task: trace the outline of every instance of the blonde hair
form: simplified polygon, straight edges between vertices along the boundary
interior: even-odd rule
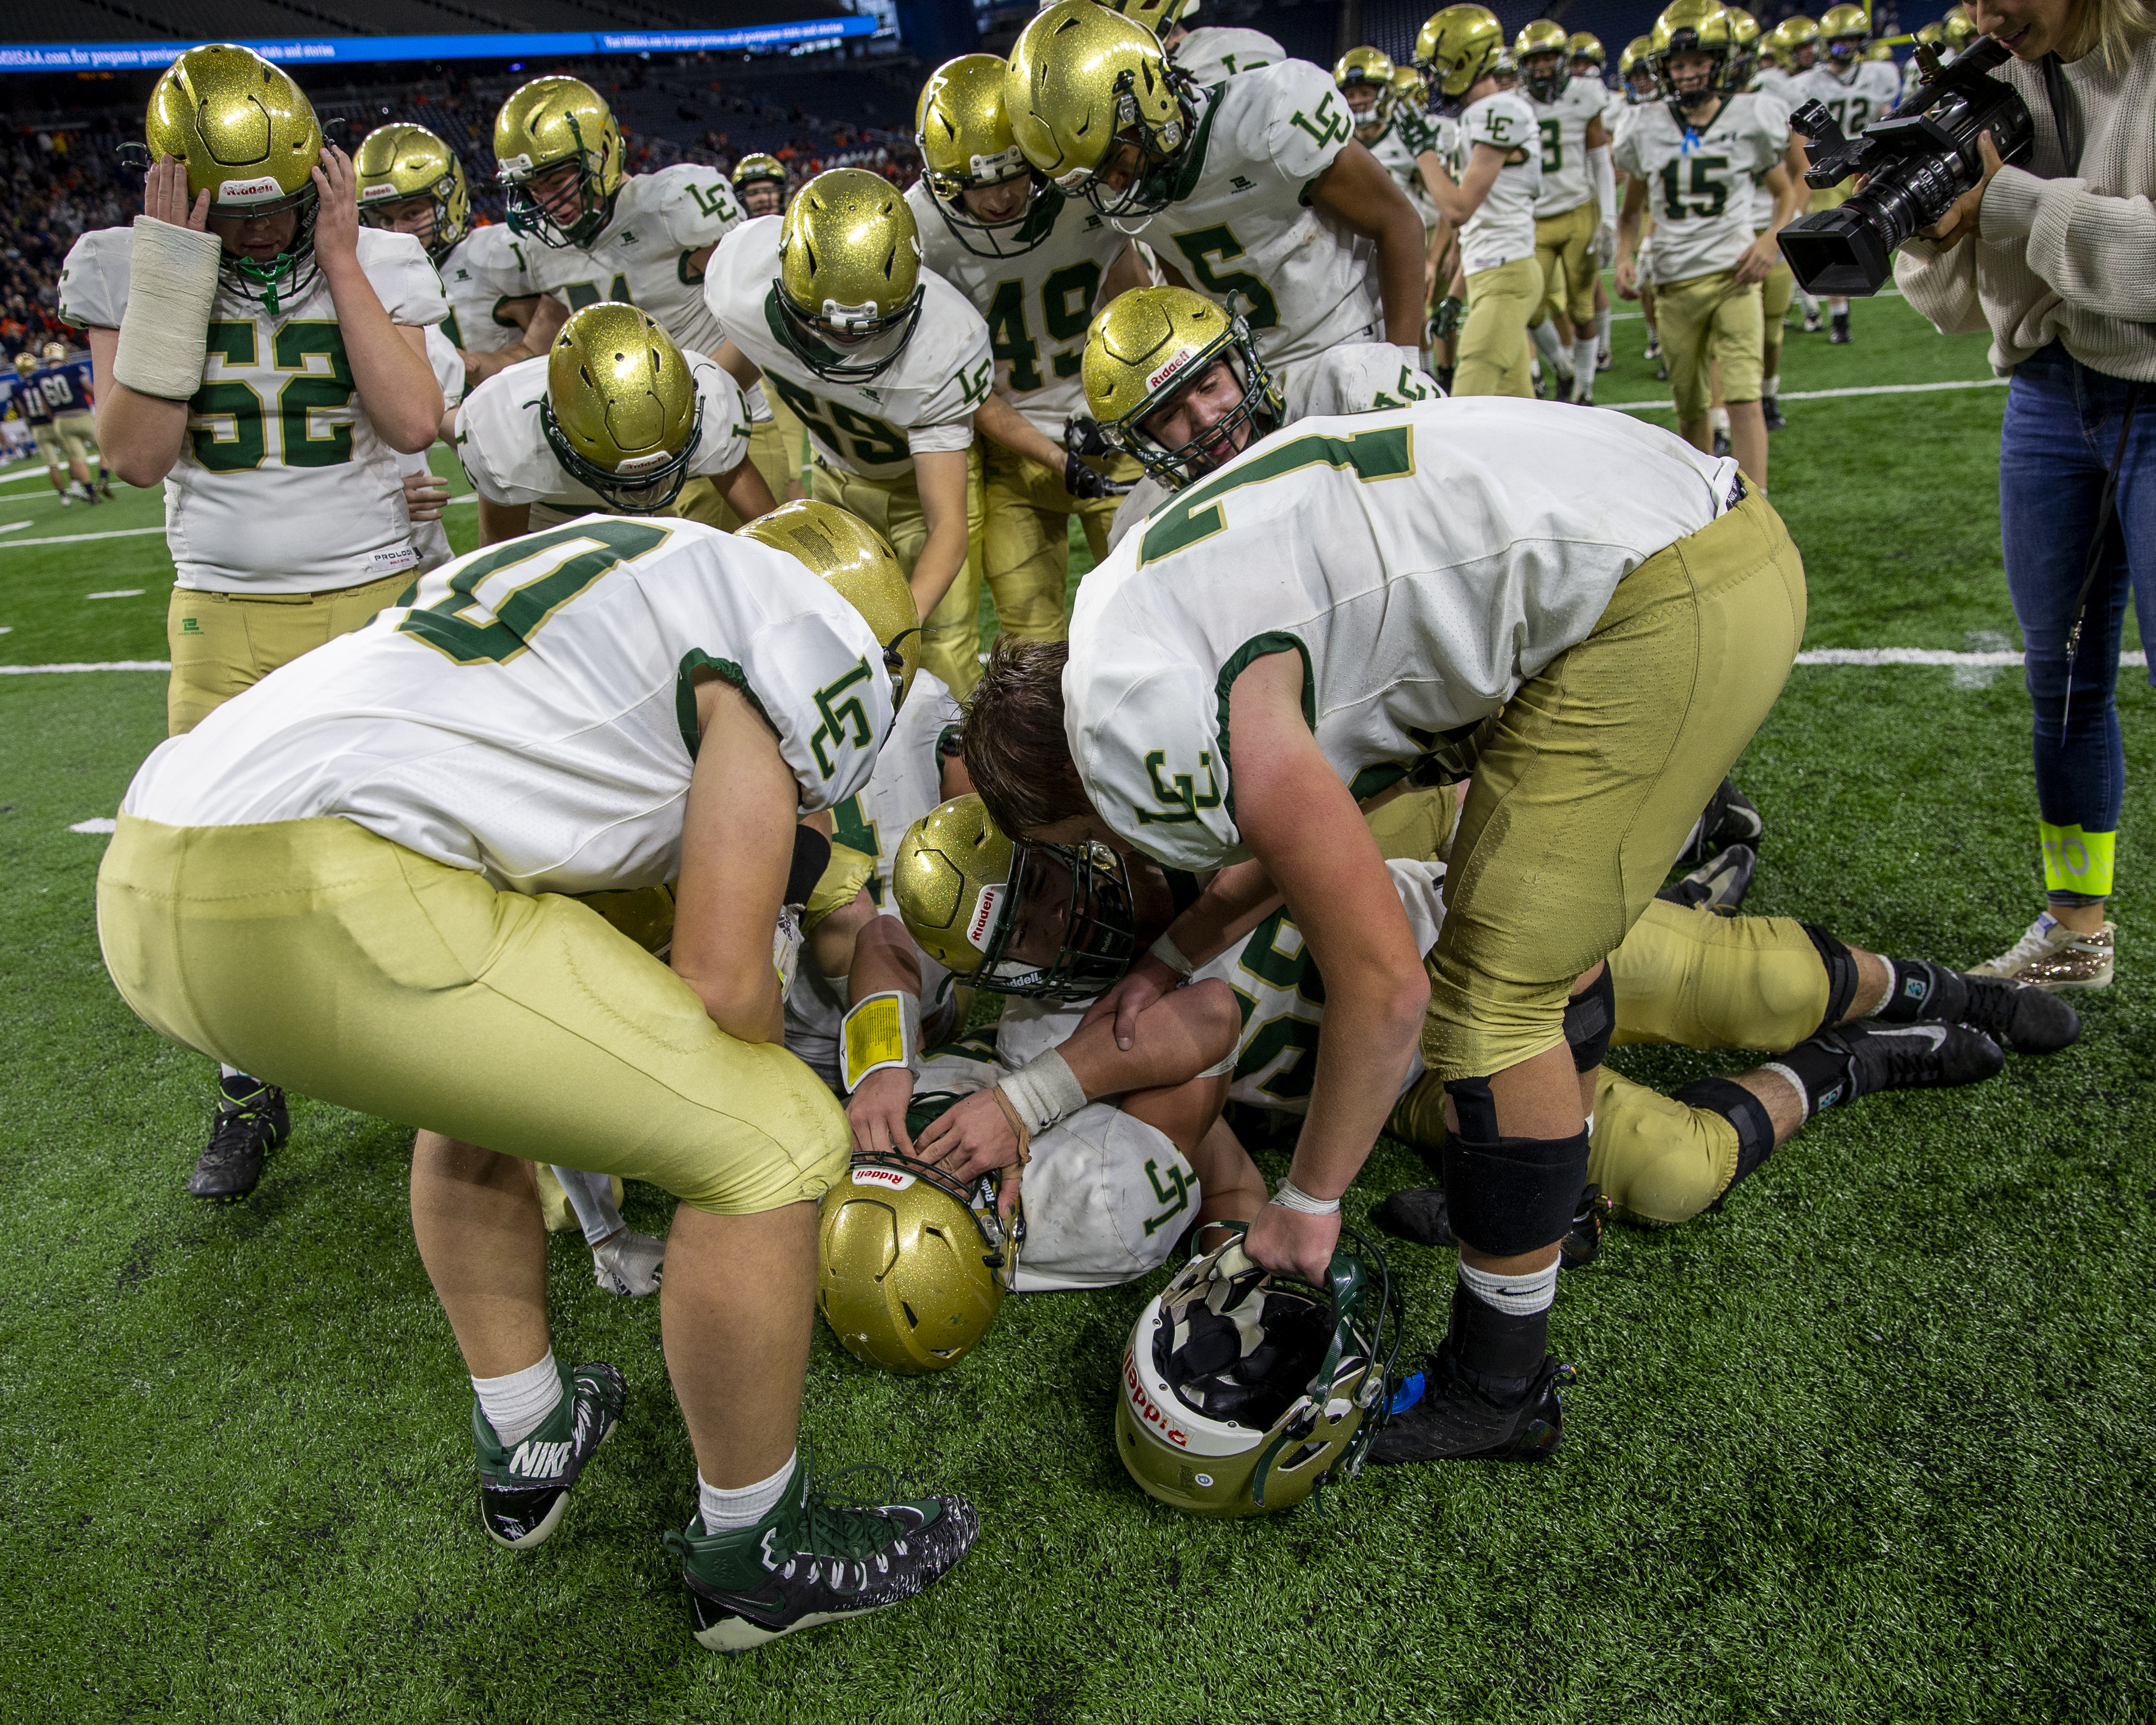
[[[2156,34],[2156,4],[2150,0],[2083,0],[2080,34],[2087,49],[2100,49],[2107,70],[2123,71],[2150,35]]]

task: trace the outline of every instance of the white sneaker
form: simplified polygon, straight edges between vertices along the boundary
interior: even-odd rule
[[[2069,928],[2046,911],[2035,921],[2012,949],[1970,970],[1970,975],[2014,980],[2052,993],[2066,988],[2102,988],[2110,986],[2114,973],[2115,925],[2107,920],[2099,932],[2082,935]]]
[[[592,1249],[596,1283],[602,1288],[624,1297],[648,1296],[659,1291],[662,1277],[665,1242],[630,1230],[625,1231]]]

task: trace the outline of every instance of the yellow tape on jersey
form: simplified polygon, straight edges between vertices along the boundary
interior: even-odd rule
[[[898,990],[874,994],[853,1006],[844,1020],[841,1036],[842,1076],[850,1094],[873,1072],[891,1067],[903,1067],[910,1071],[917,1070],[921,1010],[918,996]]]

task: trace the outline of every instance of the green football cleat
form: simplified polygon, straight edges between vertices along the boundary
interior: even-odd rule
[[[541,1426],[513,1447],[502,1446],[474,1397],[473,1431],[480,1486],[480,1508],[483,1529],[493,1542],[509,1548],[529,1551],[544,1543],[559,1524],[573,1488],[592,1455],[619,1422],[625,1399],[625,1382],[619,1370],[609,1363],[598,1362],[561,1368],[564,1394]]]

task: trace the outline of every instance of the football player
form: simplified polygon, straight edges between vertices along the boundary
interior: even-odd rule
[[[1431,192],[1422,158],[1430,157],[1433,170],[1441,156],[1437,131],[1426,114],[1421,74],[1412,67],[1398,68],[1379,50],[1368,46],[1351,49],[1335,63],[1334,81],[1355,121],[1355,141],[1367,148],[1406,193],[1425,233],[1424,301],[1435,298],[1445,226]]]
[[[909,1599],[954,1563],[977,1536],[978,1516],[962,1497],[850,1507],[820,1495],[795,1445],[815,1274],[815,1201],[845,1168],[849,1130],[836,1101],[780,1044],[783,985],[772,933],[798,892],[800,823],[865,783],[911,673],[915,610],[887,547],[838,510],[798,503],[732,536],[686,521],[590,519],[465,557],[421,580],[411,601],[259,685],[152,754],[132,782],[99,877],[99,921],[108,967],[130,1005],[163,1034],[362,1112],[423,1124],[413,1148],[412,1211],[417,1245],[474,1382],[473,1439],[483,1530],[496,1544],[529,1551],[553,1533],[594,1450],[623,1417],[626,1384],[610,1363],[557,1363],[550,1346],[543,1230],[533,1162],[645,1179],[678,1197],[660,1303],[666,1360],[696,1459],[697,1509],[685,1533],[670,1533],[701,1644],[726,1652]],[[668,963],[655,958],[575,896],[672,880],[679,905]]]
[[[752,419],[750,455],[774,496],[784,501],[803,495],[801,476],[807,454],[805,430],[790,410],[758,386],[748,392]],[[753,152],[738,161],[729,179],[746,218],[784,213],[791,182],[787,166],[772,155]]]
[[[571,316],[547,356],[520,362],[483,383],[448,418],[449,435],[478,498],[480,544],[492,545],[591,511],[629,514],[674,513],[682,489],[693,476],[707,476],[743,521],[767,513],[776,503],[749,457],[750,418],[742,390],[716,362],[701,354],[685,355],[649,314],[625,303],[604,300]]]
[[[159,79],[149,101],[144,213],[131,227],[85,232],[69,250],[58,287],[64,319],[87,331],[95,372],[98,443],[120,477],[137,486],[165,483],[167,541],[177,569],[168,612],[168,729],[186,733],[231,696],[395,602],[422,562],[397,458],[425,452],[438,434],[444,397],[427,357],[424,331],[448,315],[439,279],[418,240],[361,226],[351,160],[322,138],[309,100],[286,74],[249,50],[225,44],[187,49]],[[194,1196],[222,1201],[244,1198],[259,1181],[264,1155],[290,1133],[284,1093],[227,1065],[212,1137],[187,1183]]]
[[[1900,79],[1891,64],[1866,59],[1864,50],[1871,31],[1866,7],[1840,3],[1830,8],[1820,19],[1814,39],[1816,59],[1793,81],[1795,102],[1820,100],[1847,137],[1853,137],[1893,108],[1900,95]],[[1849,302],[1845,297],[1827,300],[1830,342],[1845,345],[1851,340]],[[1853,187],[1850,180],[1810,193],[1809,208],[1815,211],[1835,208],[1845,200]]]
[[[1591,405],[1598,349],[1594,304],[1601,266],[1614,255],[1617,208],[1609,134],[1601,117],[1609,96],[1598,80],[1575,80],[1570,70],[1571,42],[1559,24],[1537,19],[1519,31],[1513,49],[1541,138],[1542,182],[1534,203],[1537,260],[1544,278],[1544,296],[1535,324],[1545,363],[1573,377],[1573,401]],[[1569,330],[1569,358],[1558,345]]]
[[[1767,435],[1761,407],[1764,336],[1760,285],[1780,258],[1774,237],[1802,205],[1801,182],[1793,182],[1785,162],[1792,146],[1786,111],[1763,94],[1731,93],[1727,73],[1736,50],[1734,23],[1717,0],[1676,0],[1656,21],[1650,54],[1666,101],[1642,106],[1618,146],[1617,164],[1629,177],[1620,222],[1616,282],[1621,297],[1638,296],[1636,252],[1641,216],[1653,201],[1657,328],[1666,355],[1681,434],[1702,451],[1712,448],[1710,365],[1717,368],[1729,413],[1733,452],[1744,472],[1763,488],[1768,479]],[[1776,199],[1767,227],[1755,232],[1752,193],[1762,183]]]
[[[744,217],[751,218],[769,214],[783,214],[791,175],[784,163],[769,154],[758,152],[743,156],[737,163],[729,178]]]
[[[978,673],[978,618],[947,601],[970,556],[968,459],[978,410],[991,403],[993,357],[985,321],[957,290],[922,264],[917,224],[910,203],[886,180],[861,169],[838,169],[818,176],[800,190],[783,217],[756,218],[718,252],[703,285],[711,316],[725,332],[716,357],[745,389],[760,382],[802,421],[814,443],[811,493],[866,520],[893,544],[927,624],[922,659],[950,688],[968,689]]]
[[[1196,902],[1115,991],[1117,1024],[1176,984],[1201,927],[1225,927],[1280,892],[1327,984],[1327,1018],[1291,1178],[1250,1227],[1246,1249],[1265,1266],[1321,1277],[1338,1234],[1337,1202],[1380,1131],[1417,1047],[1447,1092],[1446,1179],[1463,1279],[1430,1394],[1394,1428],[1424,1456],[1510,1453],[1547,1414],[1555,1376],[1546,1344],[1558,1252],[1584,1181],[1589,1145],[1563,1011],[1653,897],[1697,818],[1778,694],[1802,634],[1802,564],[1779,518],[1734,469],[1630,416],[1573,413],[1530,401],[1456,398],[1368,415],[1302,421],[1255,444],[1158,510],[1081,586],[1065,665],[1037,646],[985,676],[968,709],[967,768],[997,824],[1019,838],[1140,850],[1168,868],[1219,870]],[[1426,972],[1357,799],[1409,769],[1458,775],[1473,773],[1451,848],[1445,923]]]
[[[526,243],[501,224],[473,225],[465,170],[457,154],[434,132],[415,124],[399,122],[377,128],[365,138],[354,158],[363,223],[418,238],[439,271],[451,311],[441,329],[459,353],[468,388],[516,363],[546,355],[567,312],[562,300],[538,290],[526,260]]]
[[[1764,429],[1770,433],[1786,428],[1786,422],[1779,408],[1779,372],[1784,325],[1794,292],[1794,277],[1777,246],[1775,263],[1762,284],[1763,346],[1761,410]],[[1728,86],[1734,93],[1753,93],[1788,113],[1787,98],[1766,83],[1768,70],[1760,62],[1760,43],[1764,39],[1756,19],[1747,10],[1727,8],[1733,26],[1734,54],[1727,75]],[[1765,236],[1774,230],[1777,199],[1774,191],[1762,181],[1753,188],[1752,217],[1755,236]],[[1801,144],[1791,132],[1782,163],[1794,186],[1803,188],[1806,160]]]
[[[947,62],[930,76],[917,102],[916,135],[925,174],[906,194],[921,239],[923,264],[966,297],[988,325],[1000,432],[1025,448],[989,439],[982,447],[983,516],[979,567],[993,597],[999,629],[1021,639],[1060,639],[1065,630],[1070,521],[1076,518],[1097,561],[1127,472],[1111,477],[1065,442],[1065,427],[1082,406],[1077,373],[1086,331],[1096,305],[1151,278],[1132,242],[1082,200],[1067,199],[1029,167],[1018,148],[1004,106],[1005,63],[995,55],[970,54]],[[937,662],[975,665],[979,605],[973,582],[955,581],[929,631]],[[956,686],[962,696],[973,680],[970,669]]]
[[[1224,304],[1236,297],[1269,366],[1281,375],[1342,342],[1387,340],[1416,356],[1423,341],[1425,244],[1422,224],[1397,182],[1352,136],[1353,119],[1324,70],[1296,59],[1241,73],[1219,85],[1196,89],[1164,60],[1158,44],[1144,27],[1086,0],[1060,0],[1027,23],[1011,53],[1004,106],[1024,159],[1068,198],[1083,197],[1098,213],[1146,239],[1173,279]]]
[[[78,501],[95,506],[110,489],[93,485],[87,454],[95,444],[95,429],[88,403],[88,393],[73,371],[47,367],[34,353],[26,350],[16,356],[15,362],[23,416],[46,462],[49,480],[64,506]]]
[[[1604,95],[1601,116],[1605,135],[1614,145],[1619,126],[1627,110],[1622,89],[1611,87],[1607,81],[1607,54],[1599,39],[1586,31],[1578,31],[1568,39],[1573,77],[1596,85]],[[1611,312],[1607,289],[1599,269],[1594,280],[1594,327],[1598,346],[1596,364],[1597,371],[1609,370],[1612,363],[1609,335]],[[1614,259],[1614,214],[1611,234],[1611,256]]]
[[[1231,76],[1281,63],[1290,58],[1280,43],[1264,33],[1243,28],[1203,26],[1190,29],[1183,21],[1200,11],[1200,0],[1103,0],[1105,3],[1154,32],[1173,64],[1200,88],[1217,84]]]

